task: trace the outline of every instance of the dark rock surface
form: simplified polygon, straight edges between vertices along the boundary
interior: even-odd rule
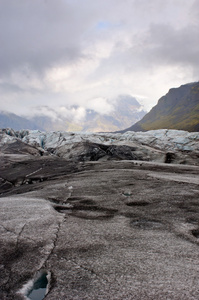
[[[135,160],[79,161],[70,161],[54,156],[27,155],[21,154],[7,154],[1,155],[0,176],[0,288],[0,299],[27,299],[23,294],[29,283],[40,270],[45,270],[51,274],[46,300],[103,299],[173,299],[199,299],[198,281],[199,277],[199,166],[167,164]],[[172,154],[166,158],[172,160]]]

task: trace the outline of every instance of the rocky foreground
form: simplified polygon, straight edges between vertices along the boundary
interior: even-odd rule
[[[0,166],[0,299],[41,299],[45,296],[32,297],[31,290],[39,291],[41,286],[33,284],[43,271],[46,275],[47,281],[45,300],[101,299],[199,299],[198,279],[199,275],[199,133],[188,133],[183,131],[161,130],[142,133],[128,132],[124,134],[97,134],[47,133],[35,131],[16,131],[5,129],[0,132],[1,161]]]

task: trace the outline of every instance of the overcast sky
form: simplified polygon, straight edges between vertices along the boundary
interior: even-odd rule
[[[199,80],[199,0],[38,0],[0,0],[0,110],[6,110],[21,114],[30,114],[38,110],[45,111],[46,105],[62,113],[68,105],[77,104],[83,107],[94,108],[102,113],[111,110],[111,101],[121,94],[128,94],[133,96],[148,109],[155,105],[160,97],[167,93],[171,87],[177,87],[182,84]]]

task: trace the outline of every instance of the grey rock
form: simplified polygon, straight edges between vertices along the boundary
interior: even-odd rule
[[[192,135],[185,132],[166,131],[119,135],[108,134],[94,135],[79,135],[66,133],[19,132],[1,133],[0,190],[0,300],[27,299],[26,292],[32,281],[43,271],[50,275],[45,300],[83,299],[95,300],[108,299],[175,299],[199,299],[198,280],[199,224],[199,170],[197,154],[198,134]],[[191,148],[190,152],[182,150],[183,140]],[[17,140],[19,147],[17,154],[12,147]],[[46,155],[38,154],[41,148]],[[6,144],[11,148],[6,154]],[[31,147],[37,150],[32,152]],[[197,165],[188,165],[189,162]],[[185,164],[180,163],[183,159]]]
[[[18,187],[13,187],[9,192],[1,190],[0,231],[0,259],[1,263],[0,282],[0,299],[25,299],[23,293],[28,282],[35,277],[39,270],[44,269],[51,273],[50,285],[45,299],[72,299],[169,299],[198,299],[199,294],[197,280],[199,239],[198,241],[199,221],[199,182],[198,177],[199,167],[191,166],[135,161],[106,161],[71,163],[59,158],[45,157],[35,157],[29,160],[29,171],[26,162],[21,161],[17,170],[17,162],[10,162],[10,169],[5,168],[4,175],[13,179],[29,173],[29,179],[47,176],[45,181],[37,181],[33,184],[23,184]],[[39,160],[44,169],[34,173],[38,166]],[[15,164],[15,170],[11,175],[12,164]]]

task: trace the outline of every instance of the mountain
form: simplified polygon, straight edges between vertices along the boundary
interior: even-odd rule
[[[117,131],[119,127],[120,128],[125,128],[130,124],[134,123],[141,119],[146,113],[142,108],[139,102],[134,98],[128,95],[120,95],[117,99],[113,106],[113,111],[108,114],[100,114],[91,109],[86,110],[85,122],[82,122],[82,131],[103,132]]]
[[[172,129],[183,130],[191,132],[199,131],[199,82],[195,82],[180,86],[179,88],[174,88],[170,89],[168,93],[164,96],[160,98],[157,105],[152,108],[150,112],[146,114],[143,118],[132,126],[123,131],[144,131],[160,129]]]
[[[36,130],[37,129],[42,130],[43,128],[39,126],[35,123],[23,117],[21,117],[13,113],[6,112],[4,111],[0,111],[0,128],[7,128],[7,127],[15,129],[15,130],[26,129]]]
[[[14,114],[2,112],[0,115],[0,128],[5,128],[9,127],[16,130],[25,129],[36,129],[48,131],[79,131],[86,132],[84,131],[95,132],[105,132],[116,131],[121,130],[140,120],[146,113],[142,108],[140,104],[136,99],[129,95],[121,95],[111,104],[112,108],[113,108],[111,112],[102,114],[98,112],[93,109],[86,109],[82,107],[73,105],[69,107],[64,107],[63,111],[68,113],[64,114],[49,107],[43,107],[42,115],[40,112],[29,120],[24,117],[20,117]],[[82,113],[81,117],[79,117],[79,113]]]

